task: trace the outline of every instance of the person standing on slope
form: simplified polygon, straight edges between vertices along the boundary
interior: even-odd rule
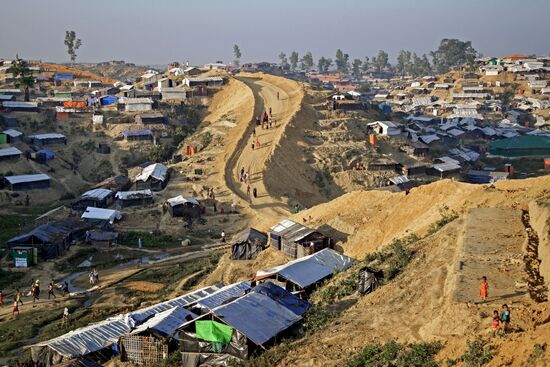
[[[480,286],[480,296],[483,302],[485,302],[488,296],[488,288],[487,277],[485,276],[482,277],[482,282]]]

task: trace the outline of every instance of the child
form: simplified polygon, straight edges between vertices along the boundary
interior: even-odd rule
[[[503,309],[501,313],[502,327],[504,333],[506,333],[508,330],[509,325],[510,321],[510,311],[508,306],[506,305],[508,304],[503,304],[502,307]]]
[[[482,282],[480,288],[480,295],[483,302],[485,302],[487,297],[488,297],[488,285],[486,276],[483,276],[482,278]]]
[[[16,311],[19,316],[18,302],[16,301],[14,301],[12,313],[12,315],[15,315]]]
[[[493,332],[493,336],[496,336],[499,329],[499,325],[500,321],[499,315],[497,310],[494,310],[493,315],[493,320],[491,326]]]

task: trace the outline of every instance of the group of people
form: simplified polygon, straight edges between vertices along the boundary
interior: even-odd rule
[[[22,298],[23,294],[19,288],[16,288],[13,297],[13,302],[12,315],[20,315],[19,306],[24,304]],[[28,296],[32,296],[34,304],[39,299],[40,295],[40,283],[39,279],[32,279],[31,283],[31,287],[27,295]],[[48,299],[52,298],[57,298],[54,292],[55,286],[53,279],[48,285]],[[62,296],[70,295],[69,288],[67,281],[65,281],[61,288],[62,292]],[[4,294],[0,289],[0,306],[4,306]]]
[[[511,319],[511,312],[509,306],[503,303],[500,314],[498,310],[493,310],[493,317],[491,325],[491,331],[495,337],[501,330],[504,334],[508,332]],[[487,277],[483,275],[482,280],[480,287],[480,296],[482,301],[484,302],[487,300],[489,287]]]
[[[246,193],[249,198],[251,197],[251,192],[253,196],[252,197],[257,198],[257,190],[255,187],[251,187],[250,182],[250,175],[249,171],[245,171],[245,167],[242,167],[240,171],[239,177],[239,181],[242,183],[246,184]]]

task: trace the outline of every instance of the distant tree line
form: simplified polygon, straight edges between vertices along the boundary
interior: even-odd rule
[[[336,71],[346,74],[350,74],[354,79],[360,79],[364,73],[371,71],[379,72],[388,71],[399,75],[416,77],[435,73],[440,74],[445,73],[457,66],[466,65],[473,67],[475,59],[480,55],[473,47],[470,41],[462,41],[458,39],[442,39],[437,49],[426,54],[418,55],[414,52],[403,50],[399,51],[395,65],[390,64],[388,53],[381,49],[376,56],[366,57],[362,60],[358,58],[351,60],[349,55],[340,49],[337,50],[334,59],[321,56],[317,62],[317,70],[322,73],[326,73],[334,66]],[[308,71],[312,70],[314,66],[314,61],[312,53],[308,51],[301,59],[297,51],[291,51],[289,58],[285,52],[279,53],[279,64],[282,68],[296,71],[299,65],[301,70]]]

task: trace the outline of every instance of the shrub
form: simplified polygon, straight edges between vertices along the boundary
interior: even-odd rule
[[[434,358],[441,348],[441,344],[436,342],[430,343],[406,344],[401,344],[393,340],[384,344],[376,343],[367,345],[362,351],[348,360],[345,365],[347,367],[360,367],[364,366],[381,367],[391,366],[400,367],[436,367],[437,364]]]
[[[467,348],[461,357],[462,362],[464,362],[467,367],[479,367],[483,366],[491,361],[493,357],[492,353],[494,346],[490,344],[490,341],[481,337],[482,336],[477,336],[474,341],[468,340],[467,344]]]

